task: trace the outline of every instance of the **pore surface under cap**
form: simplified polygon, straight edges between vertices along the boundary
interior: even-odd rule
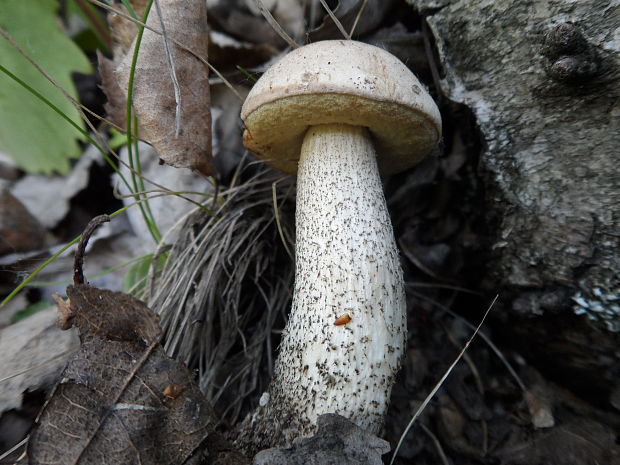
[[[294,50],[269,69],[254,86],[243,105],[241,116],[245,123],[244,142],[248,148],[275,167],[289,173],[296,173],[299,154],[304,135],[310,125],[341,123],[368,127],[373,138],[381,171],[387,173],[401,171],[417,163],[434,148],[441,132],[441,119],[436,105],[411,71],[395,57],[382,49],[356,41],[325,41],[311,44]]]

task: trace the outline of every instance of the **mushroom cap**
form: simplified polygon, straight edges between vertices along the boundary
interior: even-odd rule
[[[364,43],[348,40],[334,40],[313,43],[290,52],[263,74],[247,96],[241,111],[241,117],[245,124],[243,140],[246,147],[274,167],[291,174],[295,174],[304,136],[309,126],[322,124],[341,123],[367,127],[373,139],[380,171],[384,173],[395,173],[415,165],[435,147],[441,134],[441,118],[438,108],[424,87],[403,63],[385,50]]]

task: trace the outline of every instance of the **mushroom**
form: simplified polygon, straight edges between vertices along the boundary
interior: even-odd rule
[[[246,126],[243,137],[246,147],[273,166],[297,177],[296,234],[296,269],[292,309],[283,335],[273,381],[250,420],[262,446],[289,444],[294,438],[315,432],[318,414],[337,413],[375,434],[380,431],[406,343],[406,307],[402,272],[379,173],[394,173],[413,166],[434,148],[441,134],[441,118],[436,105],[412,72],[394,56],[379,48],[355,41],[335,40],[314,43],[292,51],[263,74],[248,95],[240,114]]]

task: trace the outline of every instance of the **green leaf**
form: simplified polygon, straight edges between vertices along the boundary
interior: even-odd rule
[[[37,173],[67,173],[70,167],[69,159],[79,157],[80,151],[78,140],[82,138],[78,132],[64,121],[51,109],[21,86],[4,74],[0,74],[0,151],[5,152],[25,171]],[[71,72],[91,73],[91,66],[85,55],[60,29],[56,12],[59,3],[55,0],[0,0],[0,25],[27,54],[54,78],[56,82],[72,96],[76,97],[76,90],[71,78]],[[0,63],[59,107],[68,117],[83,127],[78,112],[59,90],[55,87],[6,40],[0,36]]]
[[[110,134],[110,138],[108,141],[108,145],[111,149],[116,150],[122,147],[127,145],[127,137],[126,133],[117,130],[113,128],[109,129]]]
[[[72,39],[81,49],[87,52],[93,52],[97,50],[108,51],[111,39],[104,16],[87,0],[66,0],[65,7],[65,18],[75,24],[77,17],[85,25],[76,32],[74,24],[73,27]]]

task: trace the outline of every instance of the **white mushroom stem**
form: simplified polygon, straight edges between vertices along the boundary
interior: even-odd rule
[[[406,341],[406,314],[402,271],[377,167],[376,154],[366,128],[341,124],[312,126],[305,136],[299,161],[296,215],[296,272],[292,311],[282,341],[270,392],[269,409],[276,422],[297,423],[280,425],[292,435],[313,433],[318,415],[333,412],[343,415],[358,425],[376,434],[380,430]],[[292,440],[284,431],[284,443]],[[345,314],[351,318],[347,324],[335,325],[348,319]]]

